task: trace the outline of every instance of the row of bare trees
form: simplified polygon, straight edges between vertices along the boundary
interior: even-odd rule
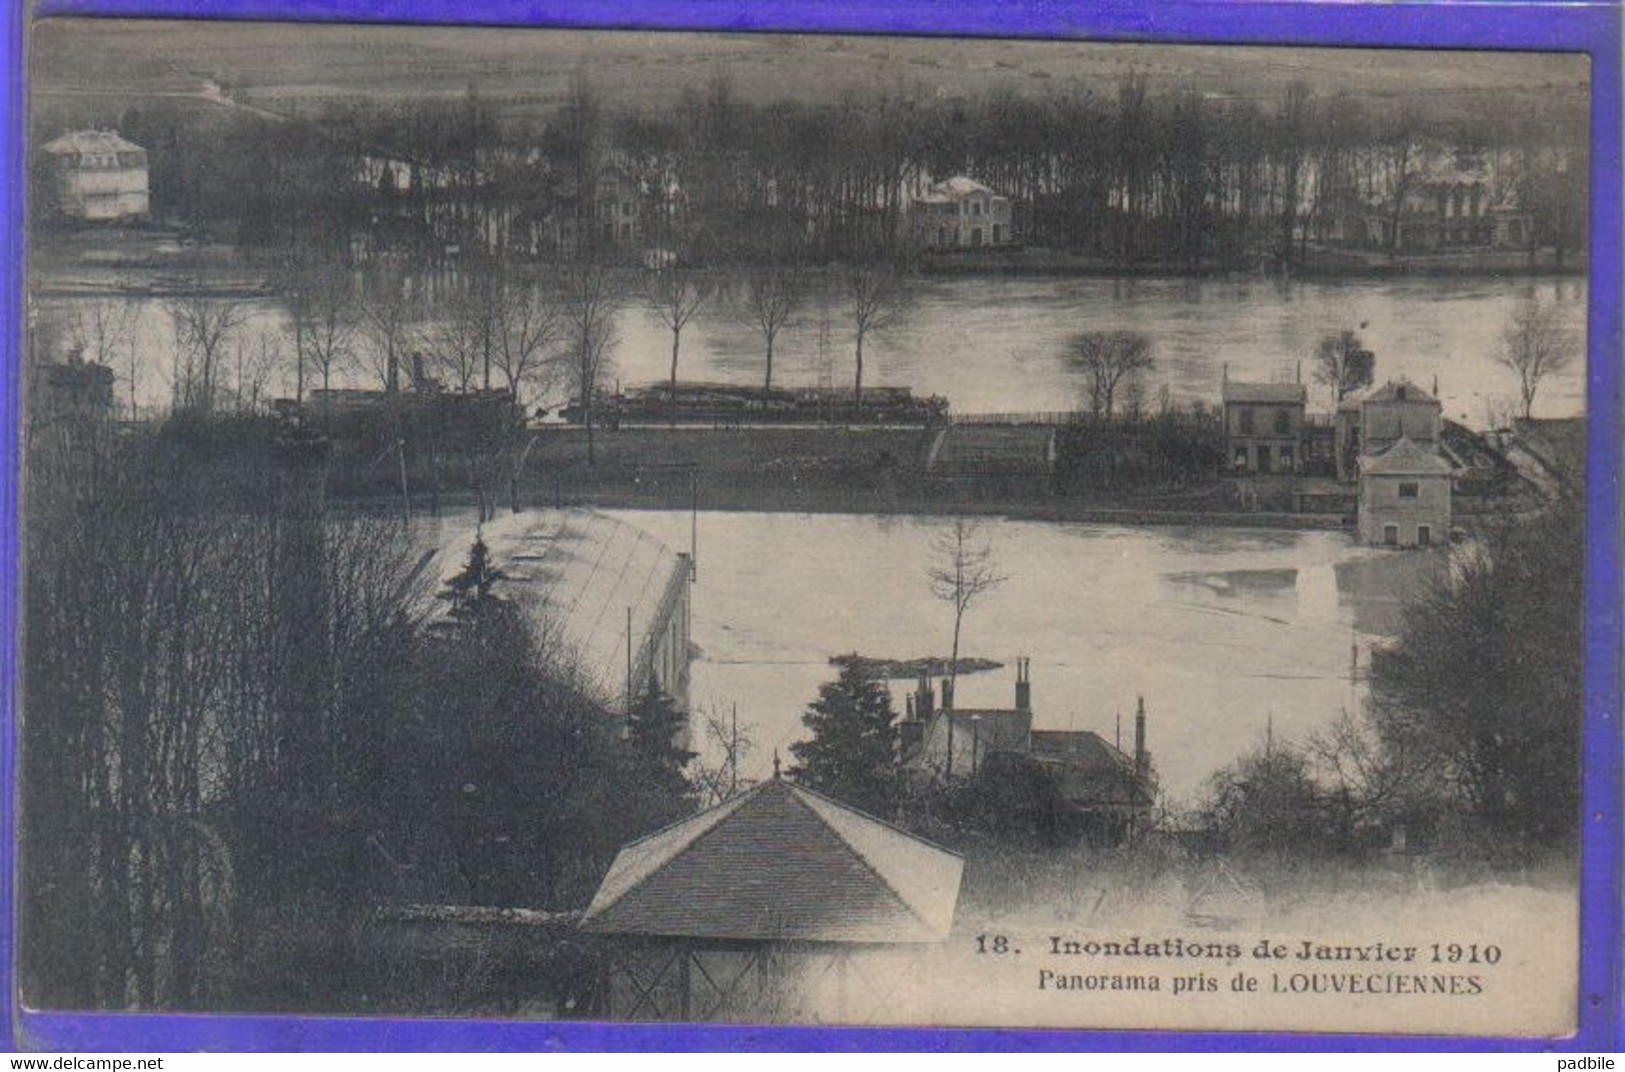
[[[283,286],[300,386],[311,372],[328,389],[333,371],[351,369],[358,354],[369,354],[374,381],[391,388],[390,372],[415,345],[429,348],[427,371],[455,391],[503,387],[522,407],[525,396],[564,387],[579,407],[591,435],[595,394],[609,383],[620,317],[640,308],[652,314],[672,336],[669,381],[674,402],[680,378],[683,333],[702,314],[730,317],[750,328],[763,345],[763,387],[773,388],[775,346],[784,332],[800,327],[819,281],[816,272],[792,261],[733,273],[672,264],[659,269],[629,270],[584,258],[543,273],[531,266],[493,260],[471,267],[426,309],[427,327],[404,282],[387,276],[362,288],[359,295],[349,274],[325,268],[289,276]],[[903,263],[877,256],[837,268],[834,281],[852,333],[854,403],[862,403],[865,342],[905,321],[913,306],[913,293]]]

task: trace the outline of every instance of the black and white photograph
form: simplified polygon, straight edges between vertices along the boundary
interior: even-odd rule
[[[1566,1036],[1578,1026],[1590,72],[1585,54],[832,35],[47,18],[29,25],[27,256],[22,428],[17,935],[21,1000],[28,1009],[577,1021]]]

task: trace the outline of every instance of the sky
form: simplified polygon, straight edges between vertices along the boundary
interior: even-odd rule
[[[583,70],[616,106],[637,111],[655,108],[725,72],[744,99],[833,100],[852,90],[904,91],[923,97],[974,95],[999,89],[1033,95],[1087,92],[1111,95],[1124,74],[1137,71],[1161,89],[1195,88],[1215,97],[1251,97],[1274,102],[1286,85],[1300,80],[1324,95],[1346,91],[1380,102],[1423,96],[1431,102],[1492,103],[1511,91],[1583,87],[1589,76],[1584,56],[1467,52],[838,36],[111,20],[44,19],[34,25],[32,43],[33,91],[44,100],[64,96],[218,96],[220,86],[246,87],[257,105],[283,112],[331,99],[461,95],[471,87],[515,113],[547,113],[561,100],[574,74]]]

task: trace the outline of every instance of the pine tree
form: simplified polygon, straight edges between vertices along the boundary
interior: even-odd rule
[[[881,815],[890,814],[896,798],[895,758],[896,734],[890,696],[881,683],[854,662],[843,667],[837,680],[821,685],[819,696],[802,718],[811,738],[793,743],[789,748],[798,763],[790,772],[798,781],[862,809]]]
[[[464,568],[446,582],[446,590],[441,596],[452,603],[451,613],[454,619],[467,622],[487,617],[490,610],[502,601],[493,592],[494,584],[507,576],[492,563],[489,550],[481,535],[477,534]]]
[[[686,768],[698,755],[678,743],[687,718],[652,680],[628,715],[628,744],[635,782],[650,792],[653,825],[662,825],[691,809],[694,790],[686,775]]]

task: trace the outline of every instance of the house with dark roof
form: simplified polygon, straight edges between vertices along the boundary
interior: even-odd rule
[[[1108,844],[1124,841],[1149,821],[1156,794],[1156,782],[1146,744],[1146,717],[1142,698],[1136,717],[1134,754],[1130,756],[1092,731],[1034,729],[1029,660],[1018,661],[1014,706],[1007,709],[955,707],[951,682],[943,681],[942,707],[936,708],[931,682],[924,678],[907,703],[908,717],[900,724],[903,768],[915,777],[942,784],[980,783],[996,801],[1005,820],[1054,841],[1085,837]]]
[[[1222,399],[1227,457],[1233,472],[1240,474],[1293,474],[1299,472],[1302,462],[1301,442],[1308,392],[1302,383],[1251,383],[1232,381],[1226,376],[1222,386]]]
[[[1357,527],[1360,540],[1368,545],[1407,548],[1426,548],[1447,541],[1452,518],[1452,466],[1436,450],[1403,437],[1379,454],[1362,456],[1359,466],[1359,501]]]
[[[1356,479],[1358,459],[1363,455],[1379,455],[1403,438],[1431,450],[1438,450],[1443,425],[1442,404],[1431,394],[1407,379],[1399,378],[1351,395],[1339,404],[1334,419],[1338,479],[1349,481]]]

